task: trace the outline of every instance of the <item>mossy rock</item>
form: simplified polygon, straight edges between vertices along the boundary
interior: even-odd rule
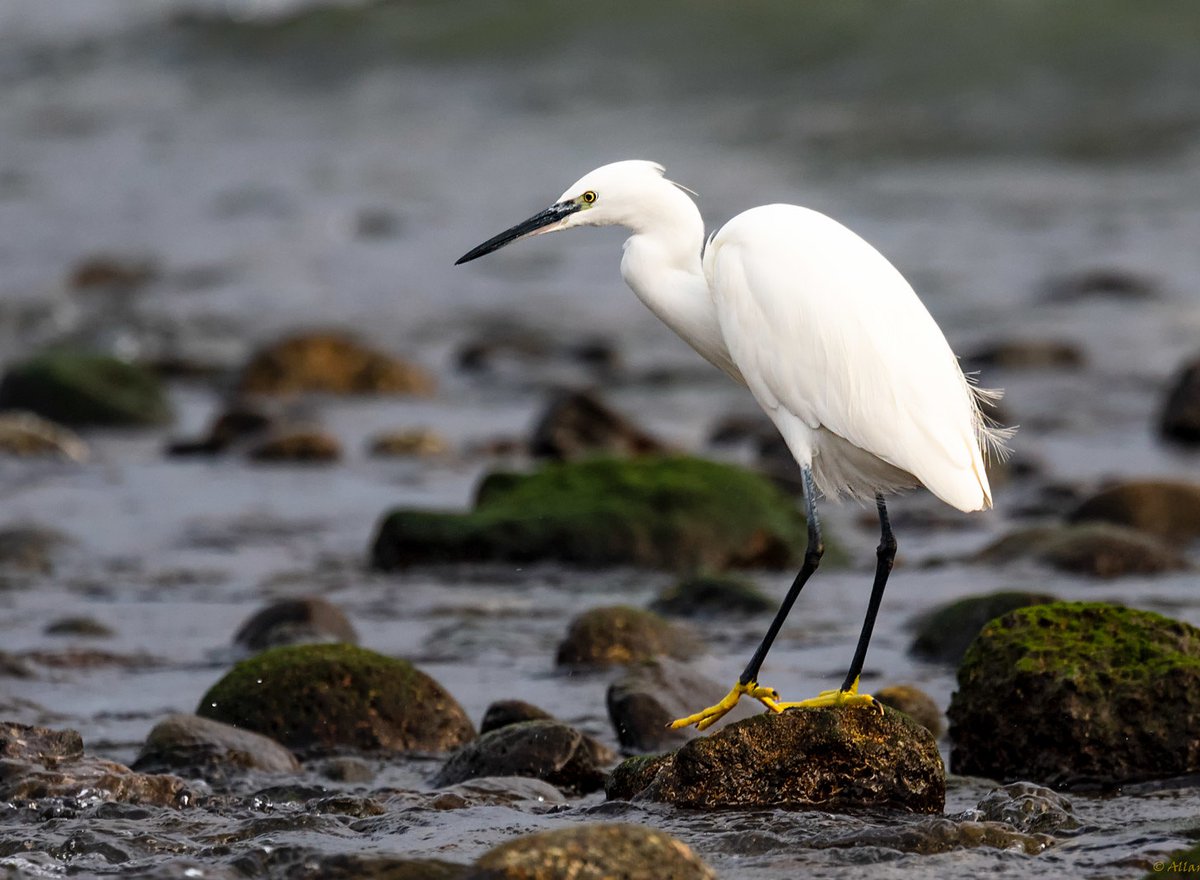
[[[384,516],[373,544],[372,561],[376,569],[391,570],[414,564],[477,561],[527,562],[549,560],[589,566],[634,565],[683,571],[740,567],[779,567],[796,565],[804,547],[804,520],[793,501],[756,474],[734,466],[678,455],[621,460],[608,458],[550,464],[529,475],[503,474],[490,476],[479,489],[475,511],[465,514],[400,509]]]
[[[981,775],[1004,780],[1027,779],[1058,786],[1107,783],[1200,772],[1200,741],[1194,734],[1200,727],[1200,629],[1153,613],[1102,603],[1061,602],[1019,609],[988,624],[973,643],[958,670],[958,688],[949,707],[952,769],[955,773]]]
[[[723,617],[730,614],[756,614],[772,610],[776,604],[758,588],[754,582],[734,575],[712,574],[701,574],[681,579],[657,597],[650,605],[650,609],[661,614],[688,617]]]
[[[663,832],[640,825],[621,823],[577,825],[518,837],[488,851],[476,862],[475,869],[467,876],[471,880],[616,880],[716,880],[716,876],[687,846]]]
[[[699,653],[701,646],[699,640],[690,630],[666,620],[651,611],[620,605],[592,609],[576,617],[569,626],[566,636],[557,650],[556,665],[610,666],[649,660],[662,655],[685,659]]]
[[[270,649],[236,665],[202,697],[196,714],[264,734],[303,754],[325,753],[344,749],[443,752],[474,739],[476,731],[458,703],[437,682],[406,661],[391,658],[355,646],[338,644],[289,646]]]
[[[0,382],[0,409],[23,409],[68,426],[151,426],[170,422],[171,410],[165,389],[159,378],[150,370],[109,356],[80,352],[50,351],[11,367]]]
[[[965,597],[948,603],[919,616],[914,622],[917,633],[910,648],[911,653],[923,659],[957,665],[980,630],[990,621],[1018,608],[1055,601],[1055,597],[1043,593],[1027,591],[1001,591],[985,595]]]
[[[629,770],[618,768],[608,796],[630,798],[633,784],[650,780],[639,796],[691,809],[737,808],[742,809],[777,808],[840,810],[888,808],[920,813],[938,813],[944,808],[945,772],[933,734],[906,715],[886,707],[847,706],[843,707],[789,709],[780,714],[765,713],[728,725],[712,735],[692,740],[661,762],[643,758]]]

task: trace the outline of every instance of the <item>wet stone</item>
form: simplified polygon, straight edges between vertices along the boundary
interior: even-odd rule
[[[1200,356],[1185,364],[1171,381],[1159,421],[1159,431],[1165,439],[1188,446],[1200,445]]]
[[[480,734],[485,734],[502,727],[526,721],[539,720],[553,720],[553,716],[547,711],[527,702],[518,700],[502,700],[491,703],[485,711],[479,730]]]
[[[229,450],[237,445],[258,442],[277,431],[283,423],[278,415],[256,405],[240,400],[226,408],[213,419],[206,435],[198,439],[173,441],[167,448],[167,453],[174,456],[197,455],[215,455]]]
[[[242,624],[233,638],[234,646],[248,652],[255,652],[278,646],[311,643],[340,643],[355,644],[359,641],[356,631],[341,609],[321,597],[303,597],[277,601],[258,611]]]
[[[1005,823],[1021,832],[1030,833],[1052,833],[1077,829],[1083,824],[1076,814],[1070,800],[1058,792],[1030,782],[1016,782],[995,789],[982,799],[976,809],[975,814],[978,819]]]
[[[625,459],[602,458],[547,464],[533,474],[491,473],[480,486],[474,511],[464,514],[402,509],[387,514],[380,524],[372,546],[372,565],[384,571],[420,564],[483,561],[556,561],[589,566],[631,565],[678,570],[792,566],[803,543],[803,518],[792,501],[758,475],[734,466],[681,456]]]
[[[663,832],[637,825],[615,823],[582,825],[542,832],[517,838],[488,851],[476,862],[468,880],[611,880],[716,880],[716,876],[687,846]]]
[[[321,776],[332,781],[348,783],[367,783],[372,781],[376,775],[374,769],[364,760],[351,756],[334,756],[317,762],[315,769]]]
[[[412,664],[349,645],[294,645],[273,648],[239,663],[202,697],[197,714],[264,734],[305,755],[343,750],[444,752],[474,738],[474,728],[460,706],[444,688]]]
[[[21,411],[0,412],[0,455],[18,457],[49,457],[75,461],[86,461],[89,455],[89,447],[75,432],[31,412]]]
[[[1018,608],[1055,601],[1055,597],[1044,593],[1025,591],[1002,591],[994,593],[955,600],[921,615],[914,620],[916,635],[910,649],[913,654],[921,658],[954,665],[958,664],[973,640],[987,622]]]
[[[942,713],[934,699],[916,686],[903,684],[889,686],[876,690],[872,695],[881,703],[905,714],[924,727],[936,738],[944,732],[945,727]]]
[[[971,368],[992,367],[1007,369],[1077,369],[1086,365],[1086,357],[1082,348],[1074,343],[1063,340],[1004,340],[986,344],[963,358]]]
[[[606,606],[584,612],[571,622],[564,640],[560,643],[556,656],[557,666],[604,666],[625,664],[650,659],[662,655],[685,659],[698,653],[701,647],[694,633],[651,612],[629,606]]]
[[[266,773],[296,773],[301,765],[289,750],[270,738],[220,722],[187,714],[175,714],[163,719],[150,731],[133,766],[136,770],[148,772],[170,771],[187,775],[197,775],[209,780],[222,779],[243,770],[254,770]]]
[[[4,765],[0,780],[0,801],[38,801],[58,798],[85,799],[100,802],[124,802],[159,806],[180,807],[189,804],[193,795],[186,782],[176,776],[139,773],[121,764],[84,753],[82,739],[76,731],[48,729],[0,721],[0,754]]]
[[[87,352],[51,351],[11,366],[0,381],[0,410],[14,409],[30,411],[46,419],[73,427],[92,425],[105,426],[156,426],[170,421],[171,413],[165,387],[151,370],[107,356]]]
[[[1047,298],[1052,301],[1069,302],[1095,298],[1109,298],[1131,300],[1145,300],[1157,296],[1159,284],[1154,280],[1125,269],[1115,268],[1097,268],[1061,276],[1051,280],[1047,286]]]
[[[484,805],[500,805],[539,810],[547,809],[568,804],[567,800],[559,789],[545,781],[530,777],[507,776],[503,777],[482,777],[470,779],[444,788],[442,794],[461,796],[463,806]]]
[[[551,720],[535,720],[505,726],[492,731],[465,745],[450,757],[435,779],[434,784],[443,787],[480,777],[501,776],[524,776],[540,779],[566,791],[582,794],[601,789],[605,775],[597,765],[592,750],[581,732],[563,723]]]
[[[1181,554],[1152,536],[1133,528],[1105,523],[1091,522],[1049,527],[1039,526],[1018,530],[997,540],[978,554],[977,561],[1003,564],[1023,558],[1030,558],[1061,571],[1104,579],[1133,575],[1151,575],[1186,569],[1189,564]]]
[[[45,627],[44,634],[58,636],[76,636],[100,638],[111,638],[115,633],[110,627],[90,617],[65,617],[53,621]]]
[[[268,877],[283,880],[465,880],[469,866],[433,859],[411,859],[387,855],[348,853],[325,853],[306,847],[286,845],[282,846],[258,847],[233,859],[230,864],[237,870],[239,877]]]
[[[374,436],[369,443],[369,451],[372,456],[381,457],[408,457],[433,458],[447,455],[450,451],[450,445],[446,438],[432,429],[424,428],[382,432]]]
[[[656,752],[677,747],[700,734],[692,727],[676,730],[670,729],[668,725],[674,720],[691,714],[701,707],[717,703],[728,691],[728,687],[700,674],[687,664],[665,657],[657,658],[631,665],[607,690],[606,701],[609,717],[621,746],[626,752]],[[759,703],[743,700],[727,717],[731,722],[760,711]]]
[[[1194,735],[1200,727],[1200,629],[1156,614],[1099,603],[1064,602],[1019,609],[987,625],[969,649],[958,671],[958,687],[949,707],[952,771],[1002,780],[1022,779],[1060,787],[1082,787],[1200,772],[1200,741]]]
[[[265,346],[253,355],[243,370],[237,384],[238,392],[272,395],[312,392],[335,394],[432,394],[436,384],[433,378],[419,367],[369,347],[350,336],[334,332],[296,335]]]
[[[537,422],[530,441],[530,451],[533,456],[557,459],[577,459],[589,455],[604,454],[622,456],[629,456],[663,452],[667,449],[661,442],[613,409],[592,392],[560,392],[550,403]]]
[[[51,528],[34,525],[22,525],[0,528],[0,570],[40,574],[52,573],[54,555],[72,541],[64,533]]]
[[[1200,486],[1182,482],[1158,481],[1138,481],[1122,483],[1108,488],[1084,500],[1069,516],[1071,522],[1103,522],[1136,529],[1168,542],[1188,542],[1200,537]]]
[[[679,581],[660,594],[650,605],[651,610],[661,614],[685,617],[724,617],[731,614],[751,615],[772,610],[775,603],[761,591],[752,580],[734,575],[707,574],[688,577]]]
[[[252,461],[265,462],[330,463],[338,461],[343,455],[341,442],[333,435],[319,429],[294,429],[281,431],[251,446],[247,454]]]
[[[691,809],[742,808],[813,808],[836,811],[866,808],[891,808],[920,813],[938,813],[944,808],[945,775],[936,742],[930,732],[902,713],[885,708],[882,715],[870,706],[814,709],[790,709],[780,714],[765,713],[727,726],[712,735],[692,740],[662,762],[642,797]]]

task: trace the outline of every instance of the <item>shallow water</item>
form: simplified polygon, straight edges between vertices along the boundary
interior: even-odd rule
[[[937,507],[919,494],[894,503],[902,551],[864,674],[865,686],[915,681],[945,707],[955,684],[950,671],[908,657],[908,619],[950,598],[1015,586],[1127,603],[1200,624],[1195,573],[1097,583],[1030,567],[998,569],[926,561],[966,556],[1003,531],[1046,483],[1092,486],[1111,476],[1194,476],[1197,457],[1159,445],[1152,432],[1165,381],[1200,338],[1200,146],[1193,52],[1177,42],[1194,7],[1165,3],[1162,22],[1105,4],[1069,23],[986,8],[975,26],[934,2],[887,21],[826,11],[736,28],[707,5],[668,43],[673,5],[630,32],[592,15],[531,4],[527,32],[479,4],[396,4],[331,22],[241,15],[283,4],[188,4],[238,16],[177,20],[178,5],[9,0],[0,17],[0,351],[6,359],[66,337],[134,356],[178,355],[217,368],[237,364],[254,342],[289,327],[338,323],[430,365],[443,381],[434,401],[317,401],[312,406],[348,451],[333,468],[260,467],[232,458],[200,463],[164,457],[166,439],[199,433],[220,402],[220,389],[198,381],[173,386],[179,417],[169,431],[88,434],[93,456],[85,465],[0,461],[0,526],[29,521],[55,526],[75,539],[52,573],[0,590],[0,641],[5,652],[62,651],[79,644],[145,659],[136,664],[63,669],[34,663],[34,678],[0,680],[5,717],[80,729],[90,752],[131,761],[150,726],[170,711],[189,711],[233,659],[228,644],[239,623],[271,598],[319,593],[348,611],[367,647],[416,660],[478,719],[493,698],[519,696],[612,743],[603,697],[609,677],[557,675],[552,654],[573,613],[614,600],[643,604],[670,580],[657,572],[488,568],[383,577],[363,571],[364,552],[381,511],[395,505],[462,508],[489,461],[470,452],[436,463],[369,459],[365,440],[381,428],[430,425],[460,450],[497,436],[524,434],[553,378],[579,378],[578,368],[518,364],[490,379],[454,373],[453,351],[499,317],[561,340],[613,336],[625,366],[611,401],[673,444],[715,455],[704,439],[721,416],[754,409],[744,393],[705,369],[624,290],[616,270],[619,232],[542,239],[462,270],[449,266],[465,249],[537,209],[588,168],[621,157],[655,158],[694,190],[713,223],[761,201],[797,201],[835,214],[876,244],[908,274],[960,352],[993,338],[1064,338],[1082,346],[1089,364],[1077,372],[987,371],[983,383],[1006,387],[1019,459],[1039,466],[1036,475],[997,486],[997,510],[938,528],[902,517]],[[368,822],[266,800],[229,809],[133,812],[81,803],[50,819],[8,814],[0,834],[0,864],[35,875],[147,872],[166,858],[208,876],[239,876],[236,859],[282,846],[469,859],[515,834],[577,820],[644,820],[680,836],[726,877],[936,877],[950,874],[1133,876],[1196,834],[1200,791],[1071,798],[1084,827],[1057,835],[1040,854],[956,844],[922,853],[940,833],[923,818],[775,812],[700,814],[583,799],[564,808],[476,806],[441,812],[392,806]],[[763,676],[787,695],[803,696],[841,678],[865,603],[875,535],[852,506],[825,515],[859,565],[820,572],[785,628]],[[152,259],[159,275],[134,296],[75,293],[64,284],[72,264],[94,252]],[[1051,302],[1050,280],[1099,267],[1146,279],[1151,296]],[[766,620],[707,625],[710,650],[697,667],[722,681],[739,671]],[[48,622],[85,613],[117,631],[105,641],[45,636]],[[372,788],[425,788],[436,764],[381,765]],[[954,780],[945,813],[972,810],[992,784]],[[980,54],[988,27],[1025,37],[1010,53]],[[762,572],[759,584],[781,597],[791,575]],[[384,215],[383,233],[359,232],[362,211]],[[805,24],[794,57],[776,34]],[[673,384],[642,381],[651,369],[682,370]]]

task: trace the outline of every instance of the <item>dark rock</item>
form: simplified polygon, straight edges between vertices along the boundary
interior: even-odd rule
[[[51,457],[81,462],[87,460],[89,453],[88,445],[73,431],[42,418],[29,411],[0,412],[0,455],[19,457]]]
[[[666,452],[666,446],[607,405],[594,394],[589,392],[566,391],[556,395],[537,422],[530,443],[530,453],[535,456],[562,460],[576,459],[599,454],[622,456],[642,455]]]
[[[677,747],[699,734],[692,726],[677,731],[667,727],[673,720],[692,714],[702,707],[714,704],[727,694],[729,688],[698,673],[690,666],[667,657],[659,657],[632,665],[607,689],[606,701],[609,717],[622,749],[634,752],[655,752]],[[744,700],[725,718],[734,721],[762,710],[756,701]]]
[[[239,877],[258,877],[276,880],[465,880],[470,867],[434,859],[413,859],[373,853],[329,853],[294,845],[256,847],[230,860]]]
[[[295,429],[282,431],[252,446],[247,455],[254,461],[266,462],[332,463],[342,458],[342,445],[335,436],[316,429]]]
[[[1154,280],[1139,276],[1131,271],[1115,268],[1102,268],[1078,272],[1053,279],[1047,286],[1047,299],[1059,302],[1070,302],[1099,297],[1132,300],[1143,300],[1153,298],[1158,292],[1158,285]]]
[[[542,780],[530,777],[508,776],[504,777],[482,777],[470,779],[442,789],[435,794],[437,808],[444,808],[449,798],[459,798],[463,807],[480,805],[493,806],[512,806],[540,811],[566,805],[569,801],[558,788]]]
[[[100,801],[179,807],[190,802],[192,795],[185,782],[175,776],[138,773],[123,765],[85,754],[81,737],[73,730],[59,731],[0,721],[0,752],[4,765],[0,780],[0,801],[33,801],[52,798],[82,798],[82,794]]]
[[[93,255],[82,260],[74,266],[68,279],[68,285],[75,290],[84,290],[101,288],[123,290],[131,290],[141,287],[158,276],[159,270],[152,261],[146,259],[110,256],[111,255]]]
[[[579,825],[523,836],[494,848],[482,855],[467,880],[609,880],[716,880],[716,875],[686,846],[663,832],[638,825],[616,823]]]
[[[631,800],[648,789],[660,770],[673,759],[673,753],[658,753],[632,756],[623,761],[615,768],[605,782],[606,800]]]
[[[0,570],[6,570],[42,574],[49,574],[53,569],[53,557],[58,550],[71,543],[70,539],[62,533],[54,529],[31,525],[9,527],[0,529]]]
[[[150,772],[170,771],[186,775],[196,775],[208,779],[224,779],[231,771],[252,770],[275,774],[296,773],[301,766],[291,752],[273,739],[217,721],[188,714],[175,714],[163,719],[150,731],[133,766],[135,770]]]
[[[607,606],[590,610],[576,617],[569,626],[567,634],[558,647],[556,665],[572,665],[605,666],[631,663],[663,655],[684,659],[700,652],[701,645],[693,633],[648,611],[628,606]]]
[[[1200,537],[1200,486],[1181,482],[1157,481],[1139,481],[1119,484],[1108,488],[1084,500],[1069,516],[1071,522],[1105,522],[1128,527],[1150,534],[1167,542],[1187,542]]]
[[[369,450],[371,455],[379,457],[408,457],[433,458],[443,456],[449,453],[450,445],[444,437],[431,429],[421,428],[409,430],[385,432],[377,435],[370,440]]]
[[[581,732],[563,723],[551,720],[537,720],[508,725],[492,731],[463,746],[449,758],[433,782],[439,787],[453,785],[472,778],[495,776],[524,776],[540,779],[566,791],[582,794],[597,790],[603,786],[605,775],[596,764],[591,750]]]
[[[1200,741],[1194,734],[1200,727],[1200,629],[1151,613],[1104,604],[1063,602],[1020,609],[988,624],[972,645],[958,670],[958,688],[950,704],[951,767],[955,773],[981,775],[999,779],[1026,779],[1062,787],[1088,780],[1108,782],[1194,773],[1200,770]]]
[[[203,696],[197,714],[270,736],[290,748],[309,754],[345,749],[443,752],[475,738],[473,726],[459,705],[438,683],[409,663],[349,645],[303,645],[271,649],[239,663]]]
[[[320,761],[314,769],[325,778],[333,781],[349,783],[367,783],[372,781],[376,774],[373,768],[364,760],[351,756],[333,756]]]
[[[664,761],[642,797],[694,809],[790,807],[832,810],[891,808],[921,813],[939,813],[944,806],[945,784],[944,770],[934,737],[908,716],[885,707],[883,714],[869,707],[790,709],[780,714],[764,713],[725,727],[710,736],[693,739]]]
[[[257,441],[272,433],[277,433],[282,424],[278,418],[259,407],[245,402],[238,402],[221,412],[214,420],[205,436],[196,440],[173,441],[168,447],[168,454],[177,456],[186,455],[214,455],[224,452],[239,443]]]
[[[341,609],[321,597],[306,597],[277,601],[257,612],[245,621],[234,636],[234,645],[252,653],[283,645],[331,642],[357,644],[358,638],[356,631]]]
[[[975,818],[985,821],[1002,822],[1024,833],[1050,833],[1075,830],[1084,824],[1074,812],[1071,802],[1064,796],[1050,789],[1027,782],[1016,782],[995,789],[988,793],[978,805]]]
[[[1086,358],[1082,349],[1074,343],[1061,340],[1006,340],[986,344],[964,358],[973,367],[995,367],[1007,369],[1077,369],[1086,365]]]
[[[634,565],[675,569],[792,566],[803,546],[804,522],[794,503],[761,477],[733,466],[684,457],[626,459],[601,459],[545,465],[533,475],[493,474],[481,486],[475,510],[467,515],[415,510],[395,510],[383,518],[373,543],[372,561],[375,568],[391,570],[415,564],[441,562],[554,560],[591,566]],[[826,559],[837,553],[828,540]]]
[[[249,360],[237,383],[238,392],[258,394],[288,394],[314,392],[337,394],[408,394],[431,395],[437,384],[428,373],[412,364],[372,349],[349,336],[332,332],[320,332],[289,337],[262,348]]]
[[[148,426],[164,424],[170,420],[171,412],[164,386],[154,372],[108,356],[80,352],[59,351],[45,353],[11,367],[0,382],[0,409],[21,409],[69,426],[93,425],[112,426]]]
[[[1043,593],[1027,591],[1002,591],[979,596],[971,596],[948,603],[919,616],[914,622],[917,633],[910,649],[913,654],[924,659],[956,665],[960,662],[968,647],[986,623],[1013,610],[1031,605],[1053,602],[1055,597]]]
[[[480,736],[502,727],[526,721],[539,720],[553,720],[553,716],[541,708],[526,702],[518,700],[504,700],[491,703],[485,711],[479,730]]]
[[[732,614],[756,614],[772,610],[776,604],[760,590],[754,582],[746,578],[723,574],[705,574],[684,578],[660,594],[650,605],[651,610],[661,614],[688,617],[725,617]]]
[[[57,619],[46,626],[43,634],[61,636],[78,636],[108,638],[114,636],[114,631],[106,625],[90,617],[67,617]]]
[[[1061,526],[1042,526],[1020,529],[1001,538],[981,551],[975,561],[1004,564],[1021,558],[1030,558],[1059,570],[1100,578],[1111,578],[1134,574],[1156,574],[1189,568],[1188,563],[1182,555],[1146,533],[1132,528],[1104,523],[1080,523]]]
[[[1160,418],[1159,429],[1164,439],[1190,446],[1200,445],[1200,356],[1184,365],[1172,380]]]
[[[876,690],[873,695],[879,702],[905,714],[924,727],[936,738],[944,732],[943,714],[933,698],[920,689],[912,685],[893,685]]]

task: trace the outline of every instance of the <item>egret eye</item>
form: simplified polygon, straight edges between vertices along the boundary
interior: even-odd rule
[[[597,198],[596,191],[588,190],[583,193],[581,197],[584,204],[591,204],[595,202]]]

